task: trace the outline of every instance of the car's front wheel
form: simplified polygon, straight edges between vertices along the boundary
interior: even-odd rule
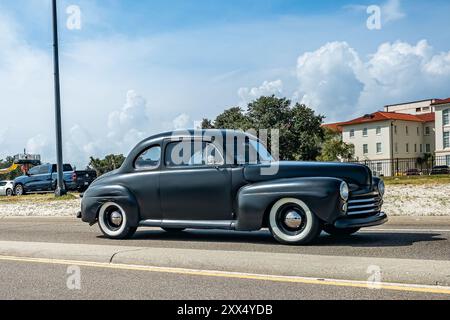
[[[348,236],[352,235],[356,233],[361,229],[359,228],[348,228],[340,229],[335,227],[331,225],[325,225],[323,228],[324,231],[330,235],[335,236]]]
[[[292,245],[303,245],[311,243],[320,235],[321,229],[321,222],[303,201],[293,198],[284,198],[274,204],[271,209],[269,217],[269,228],[274,238],[281,243]]]
[[[119,205],[113,202],[108,202],[103,205],[100,209],[98,218],[98,222],[100,229],[105,236],[111,239],[126,239],[131,238],[134,234],[138,228],[129,226],[129,220],[126,211]]]
[[[14,193],[12,189],[7,189],[6,192],[6,196],[9,197],[13,196]]]
[[[17,184],[14,189],[14,194],[17,196],[21,196],[25,194],[25,191],[23,185],[19,184]]]

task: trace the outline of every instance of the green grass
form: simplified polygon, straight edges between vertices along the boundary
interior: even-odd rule
[[[413,176],[391,177],[387,177],[383,178],[387,186],[388,185],[433,185],[450,184],[450,175],[437,175],[435,176]]]
[[[57,197],[52,193],[47,194],[35,194],[27,195],[16,197],[17,196],[11,197],[0,197],[0,204],[5,203],[42,203],[58,201],[68,201],[80,198],[78,193],[70,193],[66,195],[61,197]]]

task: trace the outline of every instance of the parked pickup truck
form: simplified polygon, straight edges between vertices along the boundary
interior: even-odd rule
[[[30,192],[40,192],[55,191],[57,187],[57,168],[56,164],[46,164],[34,167],[29,170],[26,175],[16,178],[13,185],[15,195],[23,195]],[[73,191],[77,190],[82,191],[86,190],[91,183],[96,179],[96,172],[91,170],[85,171],[74,171],[73,167],[69,164],[63,164],[64,178],[64,182],[66,190]]]

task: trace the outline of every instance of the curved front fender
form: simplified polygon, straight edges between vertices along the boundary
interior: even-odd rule
[[[276,180],[253,184],[244,187],[240,189],[237,196],[238,210],[238,217],[236,225],[236,230],[245,231],[258,230],[264,227],[264,218],[274,203],[283,198],[289,197],[299,199],[306,203],[313,213],[317,215],[321,220],[330,223],[334,221],[341,214],[340,209],[343,203],[339,195],[339,190],[342,180],[335,178],[326,178],[318,177],[316,178],[297,178]]]
[[[82,204],[82,221],[90,223],[95,223],[97,220],[99,211],[102,205],[107,202],[114,202],[120,205],[126,212],[129,223],[131,227],[138,227],[140,220],[140,215],[138,203],[135,197],[126,187],[119,185],[98,185],[94,186],[91,186],[86,192],[83,197]]]

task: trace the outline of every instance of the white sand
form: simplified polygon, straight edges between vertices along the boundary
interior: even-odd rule
[[[389,216],[450,216],[450,184],[446,185],[414,186],[388,185],[387,188],[383,209]],[[50,216],[60,217],[69,216],[74,216],[80,209],[80,199],[66,201],[57,201],[33,203],[0,203],[0,217],[15,216]]]

